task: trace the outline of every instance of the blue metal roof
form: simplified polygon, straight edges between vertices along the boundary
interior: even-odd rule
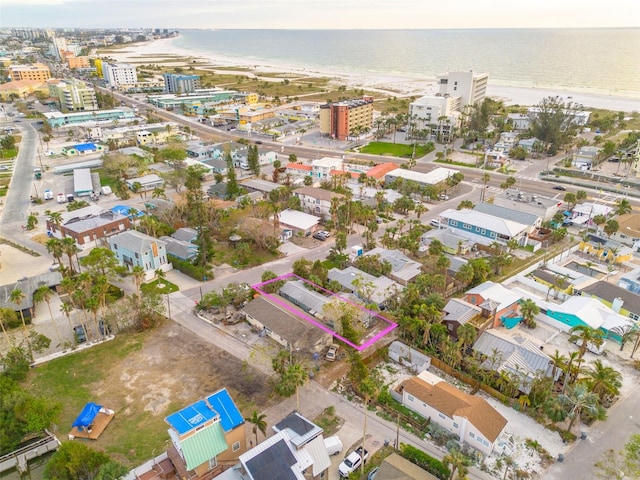
[[[226,388],[224,388],[208,397],[207,400],[214,410],[217,411],[220,416],[222,426],[225,432],[228,432],[244,423],[244,419],[233,401]]]
[[[195,403],[169,416],[165,419],[168,424],[181,435],[186,433],[202,425],[217,416],[216,412],[210,409],[206,402],[204,400],[200,400]]]
[[[126,216],[131,217],[130,212],[132,207],[131,207],[124,205],[117,205],[113,207],[112,207],[111,211]],[[139,218],[140,217],[144,216],[144,212],[140,211],[139,210],[135,216]]]
[[[80,152],[90,151],[97,150],[97,146],[93,143],[86,143],[84,144],[80,144],[74,145],[73,149],[74,148]]]

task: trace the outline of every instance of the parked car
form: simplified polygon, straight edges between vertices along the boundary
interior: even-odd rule
[[[53,193],[52,191],[47,189],[46,191],[45,189],[43,196],[44,196],[44,200],[49,200],[53,199]]]
[[[360,446],[353,452],[346,457],[339,466],[338,470],[341,477],[346,478],[353,472],[357,470],[363,462],[366,463],[369,455],[369,451]]]
[[[86,339],[86,334],[83,326],[81,325],[77,325],[73,327],[73,328],[76,340],[77,343],[80,344],[86,342],[87,338]]]
[[[431,221],[430,219],[429,225],[435,228],[440,228],[441,225],[438,219],[432,219]]]
[[[440,194],[439,197],[440,200],[445,200],[443,201],[449,200],[449,196],[448,196],[445,194]]]
[[[66,197],[63,193],[59,193],[58,195],[57,193],[57,202],[61,204],[66,202]]]
[[[320,232],[316,232],[311,236],[315,239],[322,241],[325,241],[329,238],[330,234],[329,236],[328,232],[323,231],[318,231]]]
[[[370,471],[367,477],[367,480],[374,480],[379,469],[379,467],[376,467]]]
[[[325,355],[326,359],[327,360],[332,362],[336,360],[338,350],[338,346],[336,345],[331,345],[328,350],[326,356]]]
[[[555,190],[566,191],[566,187],[560,185],[556,185],[552,187],[554,188],[553,189]]]

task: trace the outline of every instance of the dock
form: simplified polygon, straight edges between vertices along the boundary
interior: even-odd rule
[[[15,468],[21,473],[28,471],[28,461],[43,455],[51,451],[58,449],[61,444],[55,435],[47,431],[46,436],[10,453],[0,457],[0,474],[11,469]]]

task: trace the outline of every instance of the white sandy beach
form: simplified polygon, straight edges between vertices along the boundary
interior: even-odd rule
[[[432,94],[436,92],[435,78],[418,79],[407,77],[388,75],[362,75],[302,68],[279,64],[260,64],[241,58],[205,55],[201,52],[187,50],[173,45],[173,39],[169,38],[128,46],[119,51],[109,52],[109,56],[119,61],[134,64],[148,64],[160,61],[165,65],[171,65],[167,62],[171,57],[188,58],[210,65],[201,68],[215,70],[215,66],[228,68],[234,66],[254,72],[267,73],[282,73],[289,74],[293,77],[308,76],[319,76],[332,79],[351,88],[360,88],[388,93],[399,97]],[[640,111],[640,99],[560,89],[506,86],[493,83],[489,77],[488,96],[502,100],[508,105],[521,105],[526,106],[538,104],[545,97],[557,95],[567,100],[583,105],[587,108],[598,108],[624,112]]]

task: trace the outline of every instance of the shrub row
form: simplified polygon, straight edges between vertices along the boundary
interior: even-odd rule
[[[401,452],[402,456],[411,462],[422,468],[438,478],[442,480],[449,480],[451,473],[448,467],[444,465],[441,461],[410,445],[405,444],[401,444]]]
[[[197,280],[202,281],[210,280],[214,278],[213,273],[209,268],[205,268],[198,265],[194,265],[188,261],[185,261],[171,255],[168,255],[173,266],[177,270]]]

